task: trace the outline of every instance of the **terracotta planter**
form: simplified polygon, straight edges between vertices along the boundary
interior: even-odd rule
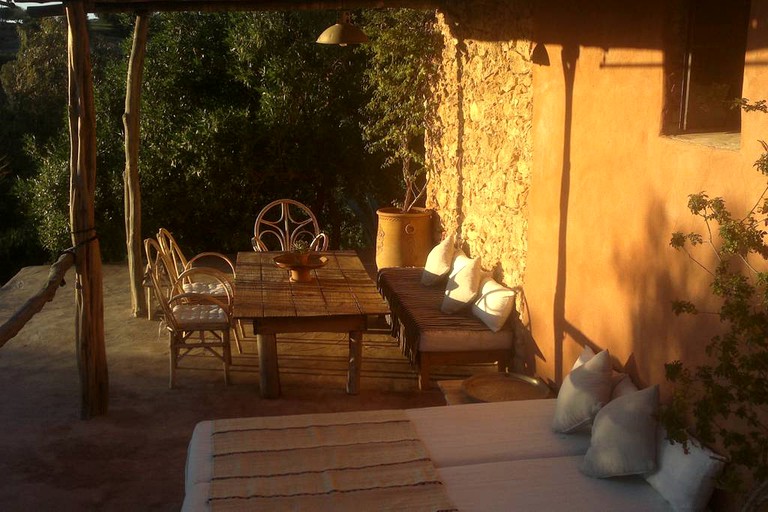
[[[424,265],[428,254],[433,246],[431,221],[432,217],[432,211],[421,208],[413,208],[407,213],[402,213],[398,208],[390,207],[377,210],[378,222],[378,227],[376,247],[376,264],[379,269],[387,267],[411,267]]]

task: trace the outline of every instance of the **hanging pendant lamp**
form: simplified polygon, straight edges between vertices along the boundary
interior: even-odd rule
[[[366,34],[361,30],[353,25],[349,21],[349,12],[343,11],[340,15],[337,23],[329,27],[321,33],[316,42],[320,44],[335,44],[341,46],[345,46],[351,44],[356,44],[367,43],[369,40]]]

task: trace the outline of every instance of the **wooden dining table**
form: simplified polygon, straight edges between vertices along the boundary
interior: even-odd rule
[[[349,333],[349,363],[346,390],[351,395],[359,392],[363,342],[363,334],[367,329],[369,318],[389,313],[388,305],[378,292],[376,285],[367,272],[355,251],[329,251],[320,254],[328,261],[323,267],[312,270],[310,279],[305,282],[293,282],[287,269],[278,267],[274,260],[282,252],[241,252],[237,254],[233,304],[233,317],[242,323],[243,328],[250,324],[257,339],[260,377],[260,393],[263,398],[278,398],[281,392],[277,348],[277,335],[283,333],[312,332]]]

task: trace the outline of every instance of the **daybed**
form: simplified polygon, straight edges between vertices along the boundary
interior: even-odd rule
[[[496,363],[500,372],[510,367],[514,353],[514,339],[513,320],[516,315],[511,315],[501,330],[494,332],[467,308],[454,313],[441,313],[441,304],[445,297],[444,287],[425,287],[420,282],[424,268],[386,268],[379,271],[378,282],[379,290],[390,306],[391,316],[392,336],[398,339],[404,354],[419,371],[419,390],[431,387],[430,375],[432,366],[455,364]]]
[[[586,511],[611,510],[647,512],[672,510],[664,499],[641,477],[605,480],[591,478],[580,473],[577,466],[589,446],[590,436],[585,433],[570,435],[553,433],[551,428],[555,399],[539,400],[474,404],[406,410],[405,414],[421,440],[454,507],[462,511]],[[184,511],[228,510],[227,505],[242,506],[246,509],[271,511],[290,508],[287,498],[219,500],[212,508],[209,502],[214,465],[212,432],[215,422],[206,421],[196,425],[189,447],[186,472]],[[237,419],[228,428],[245,429],[259,425],[261,420],[290,421],[291,417]],[[237,496],[248,497],[249,480],[242,478]],[[296,451],[297,467],[303,467],[305,453]],[[392,503],[382,502],[379,510],[398,510]],[[256,447],[252,457],[259,458],[259,450],[270,450],[270,446]],[[320,506],[313,510],[333,510],[334,506]],[[225,485],[229,480],[216,480],[216,485]],[[320,416],[337,418],[338,412]],[[367,413],[354,413],[362,419]],[[290,457],[290,451],[281,456]],[[289,475],[285,479],[297,478]]]
[[[569,373],[557,399],[485,403],[391,411],[373,411],[207,421],[197,424],[190,441],[186,469],[184,511],[231,510],[298,510],[369,511],[373,510],[490,511],[611,511],[632,512],[703,510],[711,494],[713,479],[722,466],[707,449],[693,446],[687,456],[679,445],[669,445],[655,423],[655,412],[642,405],[658,401],[658,389],[653,387],[638,391],[628,378],[617,380],[611,372],[609,355],[605,351]],[[595,478],[598,473],[608,470],[621,477]],[[559,433],[562,421],[570,422],[567,433]],[[586,422],[577,409],[591,410]],[[595,408],[594,399],[600,399],[607,405]],[[611,444],[619,432],[619,450]]]

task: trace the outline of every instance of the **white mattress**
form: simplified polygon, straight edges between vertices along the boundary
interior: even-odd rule
[[[605,479],[589,478],[578,471],[581,456],[568,456],[527,460],[519,460],[438,468],[438,472],[454,505],[463,512],[484,511],[527,512],[531,511],[568,512],[620,511],[625,512],[673,512],[671,507],[642,477],[628,477]]]
[[[185,469],[185,493],[189,494],[195,485],[201,483],[208,483],[211,481],[213,472],[212,455],[213,451],[211,434],[213,425],[211,421],[204,421],[197,424],[193,431],[192,437],[188,446],[186,466]]]
[[[589,447],[590,438],[588,433],[566,435],[553,432],[551,428],[556,399],[533,400],[469,404],[456,406],[413,409],[406,411],[436,467],[453,466],[507,460],[529,459],[570,455],[584,455]]]
[[[459,510],[510,511],[518,510],[567,511],[619,510],[623,512],[669,510],[666,501],[641,478],[599,480],[584,476],[578,470],[578,464],[589,447],[589,433],[567,435],[554,433],[551,427],[555,404],[555,399],[472,404],[406,410],[406,414],[413,424],[440,474],[449,496]],[[207,511],[208,488],[212,475],[212,422],[206,421],[196,425],[188,448],[183,511]]]

